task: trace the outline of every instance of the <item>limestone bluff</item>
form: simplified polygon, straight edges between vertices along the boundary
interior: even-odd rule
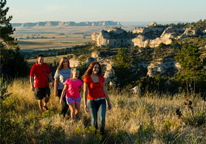
[[[94,32],[91,36],[94,41],[96,42],[97,46],[107,46],[111,47],[128,46],[133,46],[144,47],[148,46],[153,47],[157,47],[160,43],[169,44],[172,42],[172,39],[182,39],[186,37],[195,37],[199,36],[199,33],[203,33],[203,38],[206,37],[206,29],[202,30],[196,29],[198,28],[186,27],[175,27],[171,26],[157,25],[156,21],[151,23],[151,24],[145,27],[135,28],[132,32],[128,32],[123,29],[120,27],[115,27],[108,30],[101,30],[99,34]]]
[[[12,23],[12,26],[15,27],[39,27],[54,26],[60,27],[69,26],[121,26],[120,22],[110,21],[98,21],[88,22],[90,21],[75,23],[77,22],[71,21],[66,22],[56,21],[46,21],[44,22],[35,22],[19,23]]]

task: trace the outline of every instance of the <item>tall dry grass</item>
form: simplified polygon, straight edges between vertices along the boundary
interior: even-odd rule
[[[58,97],[53,96],[53,88],[51,88],[51,97],[48,105],[49,111],[42,113],[39,111],[38,106],[30,87],[28,79],[17,79],[9,85],[8,90],[12,95],[4,101],[5,108],[6,107],[11,119],[23,126],[25,131],[23,143],[27,142],[32,143],[159,143],[206,143],[206,110],[204,106],[204,101],[198,96],[189,98],[193,103],[193,110],[186,108],[184,104],[185,98],[182,94],[178,94],[172,97],[168,95],[165,95],[160,98],[155,94],[151,94],[148,96],[139,97],[135,95],[127,93],[123,94],[117,94],[114,89],[108,92],[112,103],[112,109],[106,112],[106,125],[105,129],[106,133],[103,137],[99,134],[95,135],[95,130],[90,127],[90,116],[83,111],[83,100],[81,103],[81,111],[76,121],[72,122],[69,115],[63,118],[59,115],[61,108]],[[182,118],[177,118],[176,111],[177,107],[182,111]]]

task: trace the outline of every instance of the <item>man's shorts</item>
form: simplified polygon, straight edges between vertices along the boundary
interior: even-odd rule
[[[76,103],[80,103],[81,102],[81,98],[79,97],[80,98],[75,98],[67,97],[66,95],[66,100],[67,104]]]
[[[36,99],[39,100],[40,100],[47,96],[48,97],[50,97],[50,90],[49,86],[47,86],[43,88],[35,88],[34,93]]]

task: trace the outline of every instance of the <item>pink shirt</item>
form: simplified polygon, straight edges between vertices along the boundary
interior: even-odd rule
[[[72,79],[70,78],[68,79],[67,79],[65,83],[68,87],[66,94],[67,97],[74,98],[79,98],[80,96],[80,94],[79,89],[81,85],[83,85],[82,81],[78,79],[76,81],[72,81]]]

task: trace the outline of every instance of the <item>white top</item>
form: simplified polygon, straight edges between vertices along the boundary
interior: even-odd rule
[[[64,86],[66,80],[71,77],[71,69],[69,68],[67,69],[61,69],[60,71],[56,70],[54,77],[54,79],[58,79],[59,81],[58,86],[58,90],[63,90]]]

